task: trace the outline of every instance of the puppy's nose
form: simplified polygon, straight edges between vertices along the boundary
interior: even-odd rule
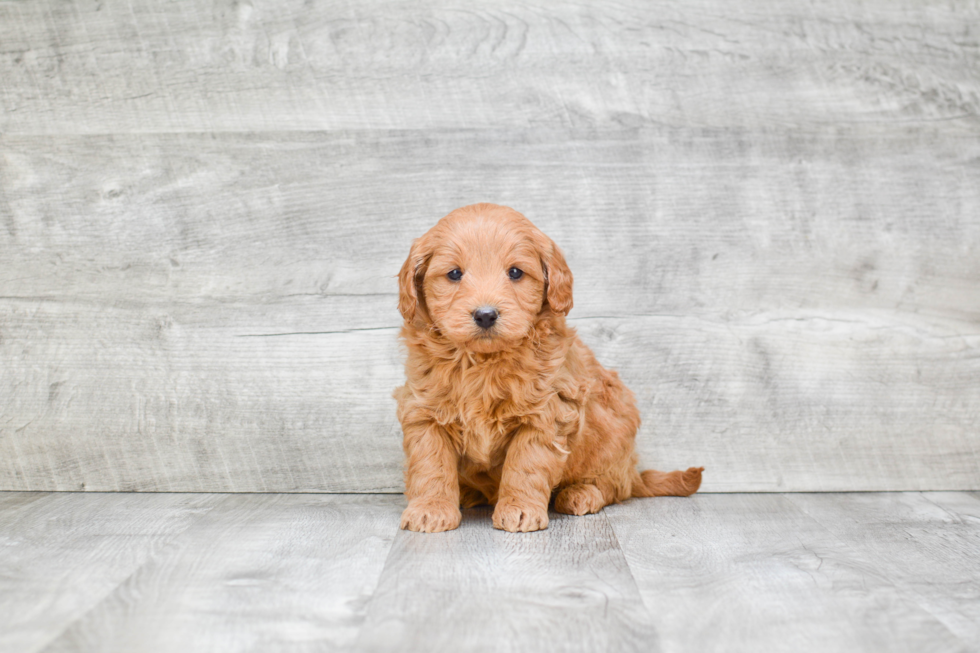
[[[473,312],[473,319],[481,329],[488,329],[493,326],[498,317],[498,312],[495,308],[489,307],[480,307]]]

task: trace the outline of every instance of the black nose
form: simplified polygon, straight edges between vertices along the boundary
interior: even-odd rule
[[[490,329],[496,321],[498,317],[498,313],[497,310],[491,307],[482,307],[477,309],[473,313],[473,317],[478,326],[483,329]]]

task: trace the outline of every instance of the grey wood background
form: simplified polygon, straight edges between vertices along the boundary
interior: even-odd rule
[[[677,3],[347,2],[51,2],[0,2],[0,490],[401,491],[400,436],[390,392],[401,380],[395,274],[413,239],[456,206],[481,201],[509,204],[525,213],[564,248],[577,279],[572,322],[603,363],[619,370],[638,396],[644,420],[637,442],[643,465],[665,468],[705,465],[704,491],[980,489],[980,2],[871,1],[810,4],[716,0]]]

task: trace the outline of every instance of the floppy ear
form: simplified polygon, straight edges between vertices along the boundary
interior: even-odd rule
[[[561,251],[553,241],[546,237],[547,244],[542,255],[542,261],[544,265],[546,292],[546,302],[554,312],[567,315],[573,305],[573,296],[572,292],[573,280],[572,274]]]
[[[410,253],[403,265],[398,276],[399,280],[399,299],[398,308],[406,322],[411,323],[418,321],[425,323],[429,322],[429,317],[425,308],[424,295],[422,291],[422,281],[431,252],[428,246],[428,239],[423,237],[413,241]]]

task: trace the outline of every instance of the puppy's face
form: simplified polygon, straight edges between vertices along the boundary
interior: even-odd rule
[[[407,321],[432,325],[459,347],[482,353],[500,351],[516,345],[528,334],[545,309],[565,313],[571,308],[571,275],[560,252],[553,242],[516,211],[493,205],[476,205],[455,210],[414,243],[412,251],[402,270],[399,308]]]

